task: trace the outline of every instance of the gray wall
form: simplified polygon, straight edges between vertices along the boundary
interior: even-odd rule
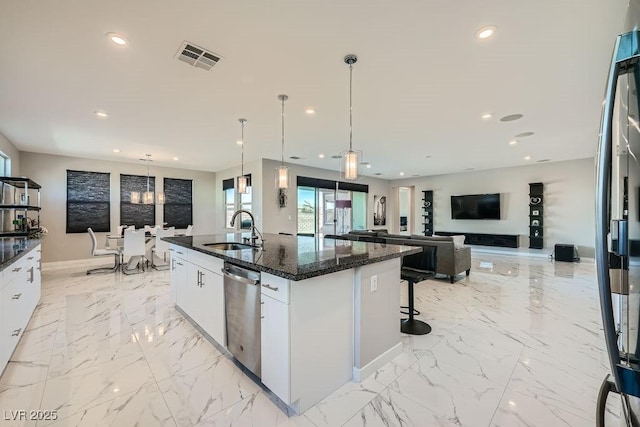
[[[119,224],[120,202],[119,173],[143,175],[147,175],[147,167],[142,164],[115,162],[26,152],[22,152],[20,163],[21,174],[30,178],[42,185],[41,196],[41,224],[48,229],[49,234],[43,238],[43,262],[50,262],[90,258],[90,242],[89,235],[85,233],[75,234],[66,234],[66,169],[102,172],[109,172],[111,176],[111,230],[115,230]],[[156,190],[161,191],[164,177],[193,179],[193,207],[194,231],[199,234],[211,233],[215,231],[217,217],[215,213],[216,181],[216,173],[152,166],[150,174],[156,177]],[[156,222],[162,222],[163,210],[162,206],[156,206]],[[97,233],[100,248],[104,245],[106,233]]]
[[[289,163],[285,164],[289,167],[291,187],[287,190],[288,200],[286,208],[280,208],[278,204],[278,192],[275,186],[275,178],[276,168],[282,163],[268,159],[262,159],[263,181],[262,193],[263,197],[263,221],[264,231],[272,233],[285,232],[295,234],[297,230],[297,199],[296,180],[298,175],[303,176],[324,179],[339,180],[338,172],[324,169],[308,167]],[[369,190],[367,204],[367,228],[373,228],[373,195],[384,195],[390,201],[390,182],[386,180],[368,177],[360,177],[356,183],[369,185]],[[389,221],[394,215],[394,208],[389,206],[387,210],[387,226],[378,228],[388,228]]]
[[[544,248],[552,249],[556,243],[576,244],[581,256],[594,257],[594,178],[595,166],[593,158],[561,162],[542,163],[527,166],[418,178],[393,182],[393,187],[415,185],[416,206],[414,213],[418,219],[414,231],[420,234],[422,230],[420,222],[422,190],[434,190],[434,231],[467,232],[507,234],[517,234],[521,236],[520,245],[528,248],[529,182],[544,182]],[[479,194],[485,193],[501,193],[501,220],[451,220],[450,195]]]
[[[0,150],[11,159],[11,176],[21,176],[20,171],[20,151],[14,146],[12,142],[7,139],[1,132],[0,135]]]

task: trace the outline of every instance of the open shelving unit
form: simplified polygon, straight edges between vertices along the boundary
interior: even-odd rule
[[[530,183],[529,200],[529,248],[536,249],[543,249],[544,237],[544,221],[543,217],[544,211],[544,206],[543,183],[537,182],[539,183]]]
[[[0,177],[0,237],[27,237],[35,235],[40,232],[40,213],[41,207],[40,192],[41,186],[27,177]],[[32,216],[28,216],[31,212]]]
[[[422,223],[424,228],[422,233],[426,236],[432,236],[434,231],[433,220],[433,190],[426,190],[422,191],[423,195],[422,201],[424,202],[422,207],[423,211],[422,215],[423,219]]]

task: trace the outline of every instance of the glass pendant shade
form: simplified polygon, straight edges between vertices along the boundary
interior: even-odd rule
[[[163,192],[158,192],[156,195],[155,199],[155,203],[161,205],[163,205],[165,202],[165,196]]]
[[[246,176],[240,176],[238,177],[237,178],[237,184],[238,192],[241,194],[247,194],[248,190],[248,180]]]
[[[280,189],[285,189],[289,188],[290,183],[289,182],[289,171],[287,166],[282,165],[277,168],[276,169],[276,187]]]
[[[134,204],[139,204],[140,202],[140,192],[134,191],[135,192],[131,192],[131,203]]]
[[[145,204],[153,204],[154,202],[154,192],[150,191],[147,191],[143,193],[142,198],[142,203]]]
[[[345,160],[344,167],[344,175],[345,179],[352,180],[357,179],[358,175],[358,154],[355,150],[350,150],[345,153],[344,160]]]

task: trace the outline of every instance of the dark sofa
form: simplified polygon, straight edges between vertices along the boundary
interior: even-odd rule
[[[447,275],[452,284],[458,274],[465,272],[467,276],[470,274],[471,264],[471,249],[467,247],[456,248],[452,236],[434,236],[404,235],[390,234],[385,230],[356,230],[340,236],[342,238],[359,241],[416,246],[437,246],[437,266],[436,273]]]

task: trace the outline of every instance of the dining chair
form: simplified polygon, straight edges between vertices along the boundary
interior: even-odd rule
[[[169,268],[170,256],[169,247],[169,243],[161,239],[164,237],[173,237],[175,234],[175,227],[164,229],[161,227],[156,230],[155,245],[151,252],[151,263],[152,267],[158,270],[165,270]],[[155,261],[160,259],[160,265]]]
[[[122,271],[126,274],[134,274],[133,272],[141,267],[143,272],[144,270],[145,242],[145,234],[143,229],[137,230],[126,229],[124,233],[124,245],[122,253],[125,260],[126,260],[128,256],[128,261],[123,266]]]
[[[193,234],[193,225],[189,225],[186,230],[185,235],[186,236],[192,236]]]
[[[102,249],[98,249],[97,244],[97,239],[91,227],[87,229],[90,236],[91,242],[91,257],[113,255],[115,259],[113,267],[104,267],[87,270],[86,274],[90,274],[104,272],[115,272],[120,265],[120,252],[118,249],[106,248]]]

